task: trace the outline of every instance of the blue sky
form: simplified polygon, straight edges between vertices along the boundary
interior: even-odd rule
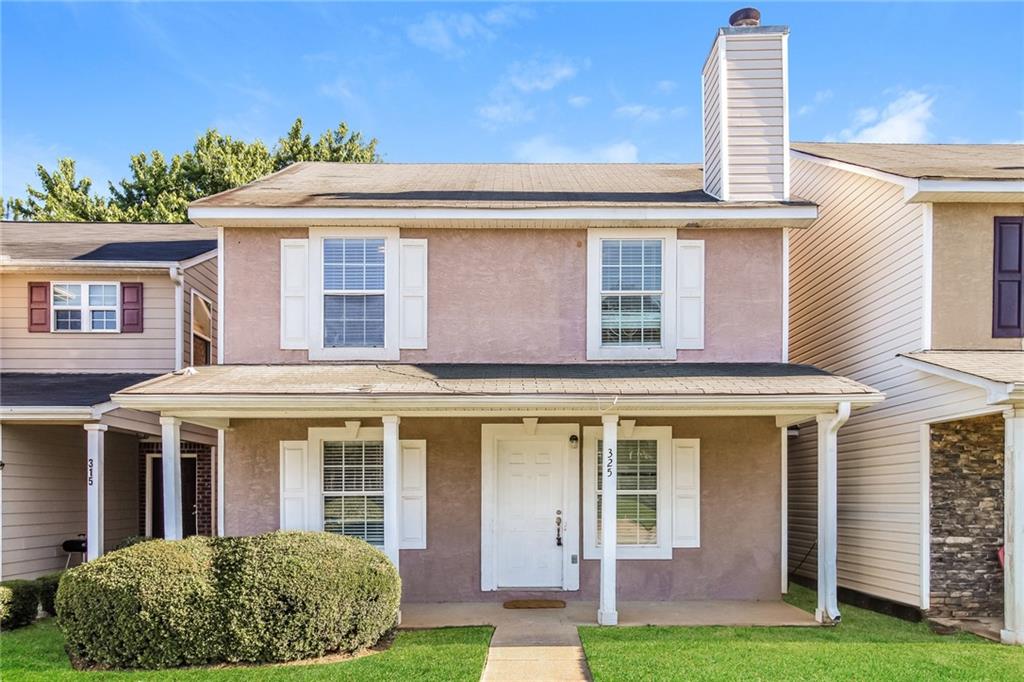
[[[378,139],[387,161],[590,161],[699,162],[699,71],[715,31],[741,3],[387,4],[313,3],[22,4],[2,3],[2,131],[3,195],[21,194],[39,162],[51,167],[59,156],[72,156],[101,189],[126,173],[129,155],[143,150],[181,151],[209,126],[236,136],[274,141],[300,115],[318,132],[342,120]],[[1024,3],[759,3],[765,23],[789,24],[792,139],[927,142],[1024,141]]]

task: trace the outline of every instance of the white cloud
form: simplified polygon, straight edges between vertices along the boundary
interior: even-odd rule
[[[577,148],[560,143],[545,134],[520,142],[515,149],[515,155],[520,161],[534,163],[563,163],[586,162],[621,163],[636,163],[638,159],[638,149],[631,141],[625,140],[587,148]]]
[[[495,101],[481,106],[476,110],[486,128],[495,129],[513,124],[526,122],[532,120],[534,115],[533,110],[528,108],[521,100],[514,98],[503,101]]]
[[[462,12],[451,13],[431,12],[420,21],[410,24],[406,28],[406,36],[413,44],[448,57],[459,57],[466,53],[468,45],[474,42],[485,42],[494,40],[497,36],[496,28],[505,28],[514,26],[522,20],[532,18],[533,10],[516,5],[507,5],[493,8],[481,14]]]
[[[669,94],[673,92],[677,89],[678,85],[675,81],[671,80],[661,80],[656,83],[656,90],[662,93]]]
[[[320,94],[332,98],[342,100],[349,100],[353,98],[353,94],[349,80],[340,76],[333,81],[322,84],[319,88]]]
[[[651,123],[659,121],[667,117],[677,118],[686,114],[686,108],[681,106],[672,108],[659,107],[650,105],[633,103],[620,106],[615,109],[613,113],[616,117],[623,118],[629,118],[644,123]]]
[[[584,108],[590,103],[591,99],[590,97],[581,95],[573,95],[568,98],[569,105],[575,108]]]
[[[575,77],[581,67],[587,65],[586,61],[580,62],[559,57],[546,60],[535,59],[525,62],[516,62],[510,65],[489,94],[488,101],[478,107],[477,112],[484,127],[491,130],[495,130],[505,126],[532,120],[534,111],[529,104],[529,98],[539,93],[551,91],[559,85]],[[575,106],[582,106],[589,102],[589,98],[584,98],[573,103],[571,97],[569,102]]]
[[[798,109],[797,116],[804,116],[811,113],[821,104],[829,100],[833,97],[833,91],[830,89],[816,91],[811,103],[803,105]]]
[[[932,108],[935,101],[935,97],[919,91],[909,90],[901,93],[882,108],[868,107],[859,108],[854,112],[852,125],[838,133],[838,139],[851,142],[920,143],[929,141],[932,136],[928,126],[933,117]]]
[[[546,62],[535,60],[523,63],[516,62],[510,66],[506,75],[507,83],[513,88],[521,92],[548,91],[552,89],[562,82],[573,78],[578,72],[578,66],[571,61],[560,58],[556,58]]]

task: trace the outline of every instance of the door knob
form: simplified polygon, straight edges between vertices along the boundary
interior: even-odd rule
[[[556,529],[556,546],[563,547],[562,532],[562,521],[561,512],[560,509],[557,513],[555,521]]]

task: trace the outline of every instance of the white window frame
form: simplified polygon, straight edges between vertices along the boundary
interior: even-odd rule
[[[635,426],[628,435],[620,430],[619,440],[657,440],[657,545],[617,545],[616,554],[619,559],[672,560],[672,491],[673,487],[672,474],[672,426]],[[603,556],[597,541],[597,444],[603,436],[602,426],[586,426],[583,430],[583,529],[584,533],[583,544],[584,559],[599,559]]]
[[[386,228],[309,228],[309,315],[311,335],[308,354],[310,360],[400,360],[399,341],[399,227]],[[385,326],[383,347],[371,348],[348,347],[330,348],[324,346],[324,295],[323,257],[324,239],[385,239]],[[358,295],[358,290],[344,293]]]
[[[382,427],[360,427],[353,423],[354,427],[336,428],[312,428],[308,430],[309,456],[307,474],[309,478],[309,497],[310,509],[315,530],[324,530],[324,502],[325,492],[323,488],[323,442],[328,441],[384,441],[384,431]],[[388,493],[385,486],[383,494],[386,501]],[[383,543],[379,548],[384,551]],[[368,493],[357,493],[364,496]]]
[[[194,342],[193,337],[197,336],[205,340],[210,343],[210,353],[208,357],[209,363],[211,365],[215,364],[213,345],[213,336],[214,314],[212,301],[204,295],[193,288],[190,292],[191,293],[190,304],[190,324],[189,349],[190,365],[194,367]],[[210,313],[211,334],[208,336],[196,331],[195,317],[196,303],[197,298],[205,303]]]
[[[110,334],[121,333],[121,286],[119,281],[73,281],[63,280],[50,282],[50,312],[51,332],[63,334],[86,333]],[[115,304],[111,306],[89,306],[89,288],[94,285],[109,286],[115,286]],[[81,287],[80,305],[76,306],[66,305],[57,305],[54,300],[56,286],[76,285]],[[78,310],[81,314],[81,328],[73,330],[67,329],[57,329],[57,310]],[[115,314],[115,329],[92,329],[91,311],[108,311],[113,310]]]
[[[670,228],[589,228],[587,242],[588,256],[587,279],[587,360],[676,360],[676,287],[677,229]],[[602,281],[602,240],[614,240],[619,239],[635,239],[662,240],[662,301],[661,342],[656,345],[613,346],[602,345],[601,310]]]

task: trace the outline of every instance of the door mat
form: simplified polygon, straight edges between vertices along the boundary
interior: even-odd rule
[[[511,600],[503,603],[503,607],[507,609],[536,609],[559,608],[565,608],[566,604],[563,600],[551,599],[522,599],[520,600]]]

